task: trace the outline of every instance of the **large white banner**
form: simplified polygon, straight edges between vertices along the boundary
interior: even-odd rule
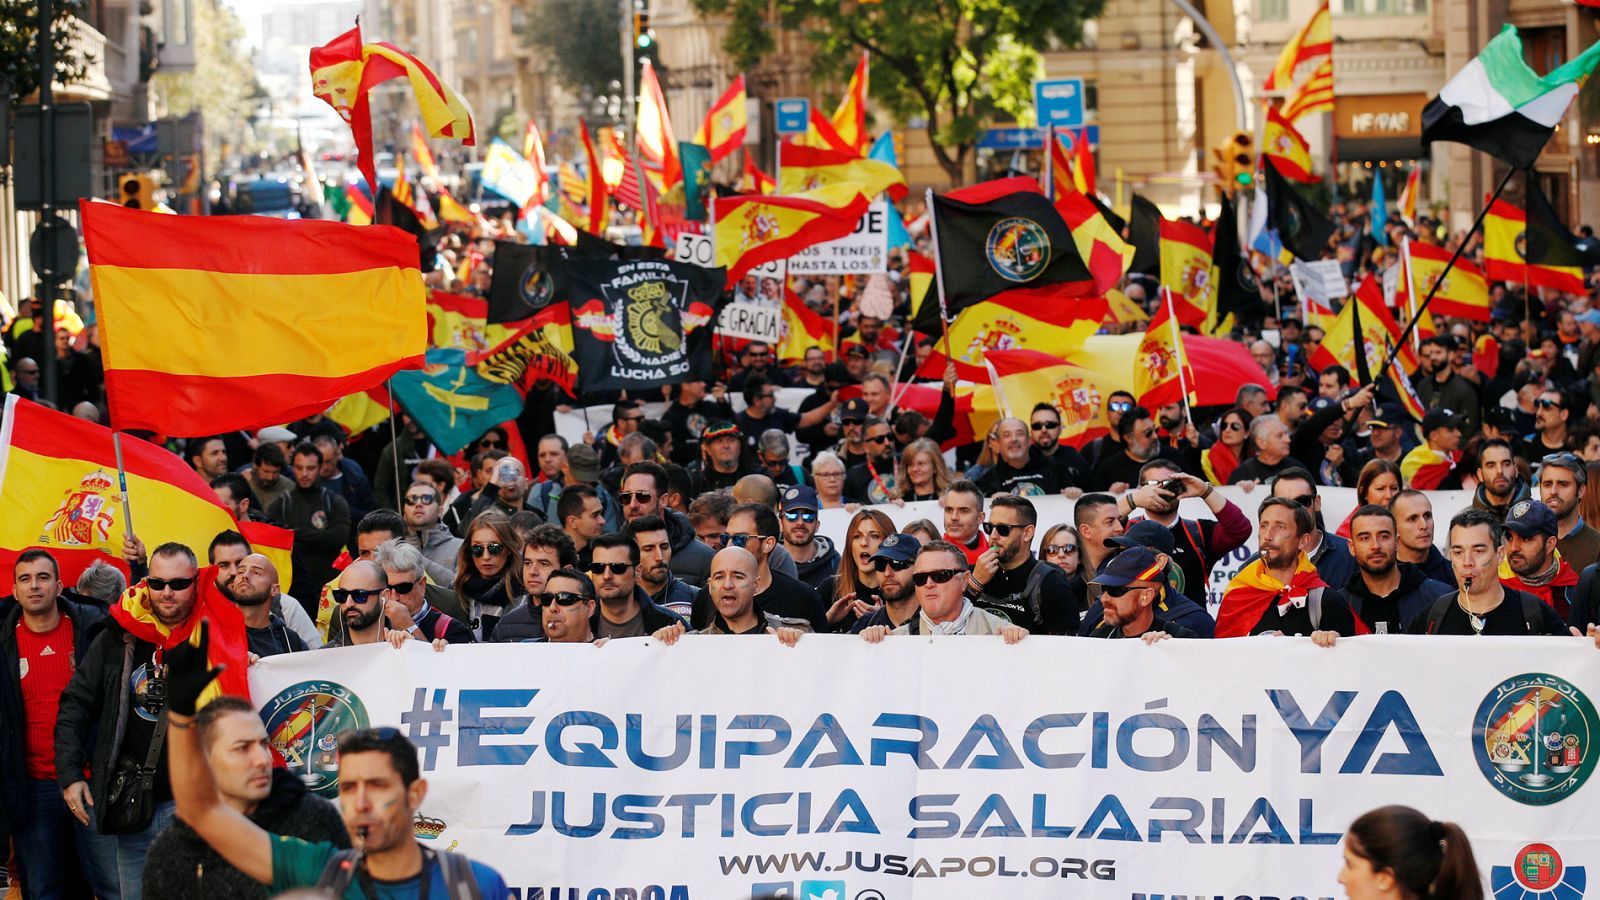
[[[853,232],[843,237],[807,247],[788,259],[788,274],[802,276],[829,275],[857,275],[887,272],[887,200],[874,202],[858,222]]]
[[[464,852],[499,868],[518,899],[730,900],[760,895],[826,900],[1001,897],[1337,898],[1341,833],[1358,814],[1396,802],[1466,827],[1484,875],[1505,897],[1582,897],[1587,868],[1600,864],[1600,788],[1590,784],[1600,753],[1600,652],[1586,639],[1362,637],[1319,650],[1306,639],[1268,637],[1155,644],[1032,636],[1009,648],[997,638],[901,638],[870,646],[852,636],[806,636],[792,649],[766,638],[687,637],[670,648],[645,638],[594,645],[370,646],[271,657],[251,668],[251,685],[273,738],[295,772],[323,796],[337,796],[336,732],[365,725],[396,725],[418,745],[428,789],[415,830],[430,846]]]

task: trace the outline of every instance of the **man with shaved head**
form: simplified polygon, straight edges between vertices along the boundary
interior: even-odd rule
[[[387,589],[387,575],[376,562],[359,558],[342,571],[331,593],[335,611],[345,627],[330,634],[328,647],[350,646],[379,643],[387,639],[384,615],[384,594]],[[404,640],[405,632],[396,632],[403,637],[396,640]]]
[[[275,566],[264,554],[252,553],[237,562],[226,582],[219,585],[223,592],[243,613],[247,629],[249,651],[253,659],[307,650],[305,642],[276,615],[271,610],[271,601],[279,589],[279,576]]]
[[[773,634],[786,646],[793,646],[802,634],[812,630],[809,622],[802,618],[787,618],[765,612],[757,601],[757,583],[763,567],[756,556],[744,548],[731,546],[717,552],[713,558],[705,591],[709,594],[713,608],[708,625],[693,633],[722,635]],[[666,645],[674,644],[687,630],[684,625],[676,624],[655,631],[652,637]]]

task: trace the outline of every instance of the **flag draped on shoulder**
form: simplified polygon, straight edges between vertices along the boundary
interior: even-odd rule
[[[1293,84],[1295,71],[1300,64],[1324,57],[1331,57],[1333,44],[1332,22],[1328,0],[1322,0],[1311,18],[1284,47],[1273,69],[1268,75],[1262,87],[1268,91],[1289,89]]]
[[[406,78],[420,110],[424,129],[433,137],[459,140],[463,145],[472,146],[477,139],[470,106],[416,57],[388,43],[363,44],[359,25],[325,45],[311,49],[309,60],[313,94],[327,102],[351,127],[358,153],[357,163],[372,190],[377,191],[369,98],[371,89],[394,78]]]
[[[1592,43],[1580,54],[1541,76],[1528,65],[1519,33],[1514,25],[1504,24],[1500,32],[1441,89],[1439,95],[1427,103],[1422,114],[1422,140],[1425,145],[1438,140],[1465,144],[1495,157],[1516,168],[1532,167],[1581,87],[1600,60],[1600,42]]]
[[[738,279],[751,268],[769,261],[786,258],[811,245],[839,238],[851,233],[870,205],[858,184],[845,182],[794,195],[739,195],[714,199],[716,264],[726,268],[730,281]]]
[[[696,135],[694,142],[708,149],[713,163],[718,162],[744,144],[747,130],[746,89],[744,74],[740,74],[718,100],[708,109],[705,119]]]
[[[1161,225],[1161,287],[1171,297],[1174,318],[1182,325],[1197,326],[1204,322],[1211,310],[1214,302],[1213,261],[1213,236],[1203,228],[1187,221],[1162,220]]]
[[[122,429],[141,428],[172,436],[200,436],[263,427],[320,412],[339,397],[382,382],[394,372],[420,366],[427,342],[424,290],[418,268],[416,244],[404,233],[391,228],[256,217],[204,218],[154,215],[110,204],[83,202],[80,209],[100,326],[111,421]]]

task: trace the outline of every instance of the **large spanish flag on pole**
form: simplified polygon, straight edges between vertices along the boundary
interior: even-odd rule
[[[1028,349],[1062,358],[1077,352],[1102,323],[1105,311],[1103,302],[1066,302],[1044,303],[1002,295],[963,309],[948,327],[949,344],[954,360],[946,360],[943,344],[938,345],[919,369],[922,378],[942,378],[947,362],[955,362],[958,378],[979,383],[985,380],[984,361],[987,353],[999,350]]]
[[[990,350],[985,359],[998,402],[1004,415],[1026,416],[1036,403],[1047,403],[1056,408],[1062,418],[1061,442],[1079,448],[1109,431],[1104,399],[1112,392],[1122,388],[1121,383],[1107,378],[1101,372],[1064,361],[1060,356],[1028,349]]]
[[[205,218],[155,215],[110,204],[85,201],[80,209],[100,326],[111,422],[119,429],[146,429],[176,437],[198,436],[263,427],[320,412],[337,399],[383,382],[397,370],[421,367],[427,344],[425,298],[414,237],[396,228],[254,217]]]
[[[779,179],[779,193],[796,194],[840,183],[855,183],[868,198],[887,191],[891,199],[898,201],[906,196],[908,188],[906,179],[897,167],[881,160],[859,157],[847,152],[833,149],[802,146],[787,146],[784,151]]]
[[[1491,319],[1490,300],[1486,280],[1477,267],[1464,257],[1458,259],[1453,267],[1446,269],[1452,254],[1444,248],[1420,242],[1407,242],[1404,251],[1408,253],[1412,284],[1406,287],[1413,289],[1415,297],[1426,297],[1434,282],[1443,279],[1429,307],[1429,313],[1487,322]]]
[[[743,145],[747,131],[746,88],[744,75],[740,74],[725,92],[709,109],[694,142],[708,148],[713,163],[719,161]]]
[[[1522,209],[1504,200],[1495,199],[1490,205],[1483,224],[1484,236],[1484,273],[1489,280],[1524,284],[1528,279],[1527,266],[1525,257],[1526,217]]]
[[[1163,219],[1160,224],[1160,275],[1162,288],[1171,294],[1176,321],[1183,325],[1198,326],[1204,322],[1214,303],[1215,285],[1212,276],[1213,236],[1203,228],[1190,222]]]
[[[739,195],[714,199],[716,264],[727,268],[730,284],[753,267],[772,260],[786,258],[811,245],[839,238],[851,233],[870,205],[859,184],[840,183],[809,192],[785,196]]]

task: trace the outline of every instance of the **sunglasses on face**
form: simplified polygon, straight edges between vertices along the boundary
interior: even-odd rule
[[[185,590],[195,583],[196,577],[184,577],[169,579],[164,579],[152,577],[147,577],[146,582],[148,589],[155,591],[162,591],[170,589],[176,591]]]
[[[1316,498],[1316,494],[1308,494],[1297,497],[1290,498],[1295,502],[1301,506],[1310,509]]]
[[[851,426],[859,426],[863,424],[864,420],[855,418],[845,418],[841,420],[841,425],[848,427]]]
[[[817,521],[818,515],[815,511],[805,510],[790,510],[783,513],[784,520],[791,522],[802,521],[808,523],[813,523]]]
[[[1537,408],[1542,409],[1559,409],[1561,405],[1558,401],[1541,398],[1535,401],[1533,405]]]
[[[636,415],[634,416],[626,416],[622,417],[617,421],[624,422],[637,422],[642,421],[645,417],[642,415]]]
[[[872,561],[874,569],[881,573],[891,569],[898,572],[904,571],[909,568],[914,564],[914,560],[893,560],[881,557],[875,557]]]
[[[1048,545],[1042,548],[1046,555],[1065,555],[1078,552],[1079,548],[1075,545],[1068,544],[1064,545]]]
[[[505,445],[503,443],[496,441],[481,441],[478,445],[480,449],[488,450],[489,449],[504,449]]]
[[[408,495],[404,498],[406,505],[431,505],[438,501],[434,495]]]
[[[408,594],[418,586],[422,582],[419,580],[390,583],[387,585],[388,589],[397,594]]]
[[[1115,412],[1126,412],[1133,408],[1132,402],[1120,401],[1108,403],[1108,410]]]
[[[751,534],[740,534],[731,533],[723,535],[724,541],[727,545],[740,548],[745,548],[747,543],[753,541],[759,544],[762,536]]]
[[[501,554],[505,551],[505,546],[497,542],[493,542],[488,544],[472,544],[469,550],[470,556],[475,559],[486,556],[497,556]]]
[[[1221,431],[1242,431],[1246,430],[1246,426],[1242,423],[1237,421],[1224,422],[1221,426]]]
[[[926,572],[914,573],[912,577],[914,583],[917,587],[921,587],[931,581],[937,584],[945,584],[957,576],[963,574],[963,570],[951,569],[942,569]]]
[[[591,562],[588,567],[589,573],[595,575],[603,575],[608,569],[611,575],[621,575],[626,573],[633,567],[631,563],[625,562],[602,563],[596,562]]]
[[[373,597],[378,596],[384,589],[347,589],[337,588],[330,591],[331,595],[337,604],[341,605],[353,601],[359,605],[364,604]]]
[[[1158,436],[1158,429],[1151,427],[1153,428],[1146,429],[1141,432],[1142,437],[1148,439],[1152,439]]]
[[[636,502],[639,505],[647,505],[651,503],[655,496],[653,492],[647,491],[630,491],[628,492],[621,492],[617,495],[617,499],[624,505],[630,505]]]
[[[1031,427],[1033,431],[1055,430],[1061,428],[1061,423],[1058,421],[1054,422],[1036,422],[1032,423]]]
[[[983,522],[979,524],[985,534],[997,534],[1003,538],[1008,537],[1013,531],[1025,527],[1020,525],[987,522]]]
[[[873,443],[882,443],[887,442],[891,439],[891,435],[886,434],[882,435],[874,436],[869,436],[864,439],[866,442]]]
[[[1103,586],[1103,593],[1113,597],[1121,597],[1133,591],[1141,589],[1141,586],[1133,585],[1115,586]]]
[[[569,592],[544,592],[537,597],[539,607],[548,607],[553,603],[563,607],[568,607],[582,603],[587,599],[582,594]]]

